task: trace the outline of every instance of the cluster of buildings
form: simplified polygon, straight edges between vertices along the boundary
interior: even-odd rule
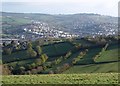
[[[99,23],[97,24],[91,23],[87,24],[76,24],[78,25],[75,24],[73,28],[75,32],[76,33],[81,36],[90,35],[106,35],[106,36],[110,35],[114,35],[118,34],[118,24],[116,23],[101,23],[103,24]]]
[[[40,22],[35,22],[30,25],[24,28],[24,31],[28,33],[32,33],[33,34],[38,35],[42,38],[46,37],[55,38],[69,38],[78,37],[78,35],[70,34],[70,33],[59,30],[56,30],[55,27],[50,27],[48,24]]]

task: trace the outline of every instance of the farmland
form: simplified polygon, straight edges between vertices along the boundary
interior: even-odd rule
[[[86,65],[78,66],[80,65],[75,66],[64,72],[62,73],[65,74],[72,74],[73,73],[78,74],[82,73],[80,74],[85,73],[109,73],[112,72],[112,73],[116,72],[114,73],[118,72],[118,64],[120,64],[120,62],[114,62],[112,63],[98,64],[94,64]]]
[[[60,15],[33,13],[18,13],[0,12],[2,15],[0,18],[2,33],[0,36],[4,39],[1,39],[0,46],[1,50],[0,51],[1,55],[0,62],[0,67],[2,70],[0,74],[4,74],[0,78],[2,81],[0,84],[3,83],[3,85],[15,85],[19,84],[24,86],[24,84],[31,85],[35,84],[40,85],[46,84],[47,85],[55,85],[59,84],[63,86],[67,84],[118,84],[119,82],[118,78],[119,73],[118,64],[120,64],[119,56],[118,52],[120,48],[117,43],[120,41],[120,36],[118,32],[118,24],[117,17],[114,17],[90,13],[90,14],[83,13],[81,14],[58,14]],[[23,4],[18,4],[17,8],[18,7]],[[16,3],[12,4],[13,7]],[[40,10],[39,8],[36,9]]]
[[[28,42],[27,46],[29,45],[30,48],[25,48],[27,49],[21,50],[14,50],[11,54],[5,55],[7,54],[3,54],[4,69],[5,73],[2,78],[3,78],[3,84],[23,84],[118,84],[118,65],[120,62],[118,59],[118,52],[119,48],[117,42],[116,44],[117,38],[115,42],[110,42],[106,41],[106,43],[100,42],[98,42],[102,44],[97,44],[96,40],[91,38],[89,41],[86,37],[81,39],[63,40],[60,42],[56,42],[40,45],[38,43],[34,42]],[[28,53],[28,49],[30,49],[35,52],[38,53],[36,50],[36,46],[38,46],[42,53],[39,56],[37,55],[33,57],[30,57]],[[113,40],[114,39],[109,38],[109,40]],[[107,39],[106,37],[105,40]]]
[[[72,41],[68,41],[68,40],[62,42],[54,43],[51,44],[51,43],[45,45],[41,45],[42,53],[44,53],[48,56],[47,60],[43,63],[39,62],[41,61],[40,56],[30,57],[27,53],[27,49],[23,50],[18,50],[14,52],[10,55],[4,55],[3,53],[3,63],[4,63],[10,67],[14,68],[18,68],[17,70],[12,70],[16,72],[15,73],[20,70],[19,68],[24,67],[26,68],[24,73],[26,73],[30,70],[32,74],[41,73],[39,74],[58,73],[67,73],[71,74],[76,73],[103,73],[118,72],[118,62],[119,64],[118,56],[118,52],[117,52],[119,48],[117,46],[119,45],[115,44],[109,44],[103,52],[103,50],[105,46],[97,45],[96,44],[91,42],[86,39],[73,39]],[[34,43],[36,42],[34,42],[32,47],[34,51],[37,45],[38,46],[39,45]],[[36,71],[38,71],[38,69],[36,69],[40,67],[42,67],[41,71],[39,72],[34,72]],[[76,58],[76,60],[73,64],[73,62]],[[34,68],[34,71],[33,70]]]

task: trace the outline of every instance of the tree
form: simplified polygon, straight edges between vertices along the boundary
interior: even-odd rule
[[[36,59],[35,62],[36,65],[41,65],[42,64],[41,60],[42,61],[40,58],[38,59]]]
[[[16,44],[16,43],[13,39],[11,42],[11,46],[15,46]]]
[[[79,43],[78,42],[75,46],[77,49],[81,47],[81,44]]]
[[[31,57],[36,57],[37,55],[37,54],[33,49],[31,52]]]
[[[32,68],[35,68],[36,66],[35,62],[34,64],[33,62],[31,65]]]
[[[29,48],[32,48],[32,43],[30,42],[28,42],[27,46],[27,50]]]
[[[2,70],[1,72],[0,70],[0,74],[5,75],[10,75],[11,73],[11,71],[7,65],[0,65],[0,67]]]
[[[3,53],[7,55],[10,55],[12,53],[12,49],[10,48],[5,48],[4,50],[3,48]]]
[[[36,46],[36,51],[39,57],[40,54],[41,56],[42,50],[40,46]]]
[[[34,51],[30,46],[27,50],[27,53],[29,57],[36,57],[37,55],[36,51]]]
[[[3,42],[3,46],[6,47],[7,46],[6,42]]]
[[[32,69],[31,65],[29,64],[28,63],[25,67],[27,71],[28,70]]]
[[[101,40],[102,45],[103,44],[107,43],[106,42],[106,41],[103,37]]]
[[[19,69],[20,74],[23,74],[25,70],[25,67],[21,66]]]
[[[66,60],[69,56],[70,58],[71,53],[72,54],[70,50],[65,56],[65,58]]]
[[[43,64],[48,58],[49,57],[45,54],[42,54],[40,58],[41,58]]]

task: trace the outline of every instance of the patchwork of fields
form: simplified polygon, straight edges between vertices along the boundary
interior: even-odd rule
[[[35,75],[29,74],[31,75],[3,75],[3,84],[118,84],[118,65],[120,62],[118,59],[119,58],[118,53],[119,48],[116,44],[110,45],[103,51],[104,47],[103,46],[97,47],[92,46],[93,45],[95,45],[83,40],[81,41],[77,40],[76,43],[76,44],[78,43],[85,44],[90,46],[89,48],[82,49],[78,47],[78,49],[76,48],[77,49],[66,58],[66,59],[64,58],[66,54],[67,53],[73,49],[75,45],[73,42],[63,42],[50,44],[43,46],[42,47],[43,52],[47,54],[49,58],[48,59],[42,66],[46,66],[46,68],[41,72]],[[22,51],[20,51],[12,53],[9,57],[6,55],[3,56],[3,60],[6,61],[6,64],[13,67],[20,66],[24,66],[28,64],[32,64],[37,59],[38,59],[37,57],[33,58],[29,58],[26,54],[26,50]],[[83,57],[79,59],[78,60],[75,64],[72,64],[73,60],[73,59],[78,58],[78,57],[81,53],[82,52]],[[51,63],[51,64],[56,61],[59,59],[59,62],[51,66],[51,65],[48,64]],[[56,71],[61,70],[62,70],[62,67],[63,68],[63,72],[57,72],[62,74],[60,74],[55,73]],[[64,67],[66,67],[66,63],[71,65],[67,65],[68,69],[67,67],[64,71]],[[47,74],[50,72],[52,74]]]

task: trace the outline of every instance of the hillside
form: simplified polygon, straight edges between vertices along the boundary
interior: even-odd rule
[[[101,42],[99,37],[95,39],[92,38],[88,40],[87,38],[75,39],[67,40],[69,39],[59,39],[62,41],[58,42],[49,42],[48,44],[40,45],[38,45],[42,43],[38,43],[42,40],[38,40],[31,43],[29,41],[28,44],[26,46],[30,45],[30,48],[22,49],[22,45],[19,45],[19,47],[17,47],[10,53],[7,52],[10,51],[8,47],[14,46],[14,48],[16,44],[13,45],[9,44],[3,48],[3,53],[2,60],[4,64],[8,66],[13,74],[49,74],[53,73],[57,74],[61,73],[65,74],[79,73],[105,73],[118,72],[118,63],[120,62],[118,59],[118,52],[117,52],[119,49],[118,44],[118,40],[114,38],[104,38],[104,40],[107,43]],[[40,46],[42,50],[41,49],[42,53],[39,55],[37,55],[36,46]],[[94,40],[98,39],[97,40],[99,39],[99,44],[100,43],[99,45],[97,41]]]
[[[92,64],[87,64],[86,63],[90,62],[91,55],[93,59],[94,56],[95,57],[96,54],[95,53],[96,51],[94,50],[90,53],[89,53],[83,58],[86,58],[86,60],[84,59],[78,62],[75,66],[64,72],[62,72],[66,74],[71,73],[69,74],[76,73],[97,73],[101,72],[99,73],[103,72],[102,73],[106,72],[110,73],[108,72],[118,72],[118,65],[120,62],[118,59],[119,58],[118,53],[119,50],[118,45],[109,45],[107,48],[107,50],[101,53],[100,56],[95,59],[95,62],[91,63]],[[86,65],[81,65],[79,64],[86,64]],[[96,49],[97,50],[98,52],[98,49]],[[88,61],[87,59],[88,57]],[[93,53],[95,54],[92,54]]]
[[[16,34],[23,35],[24,35],[28,33],[23,30],[25,28],[29,25],[30,26],[32,22],[41,22],[39,23],[44,24],[48,26],[46,27],[54,30],[58,30],[67,32],[71,34],[76,34],[80,36],[93,35],[104,35],[102,34],[109,35],[113,35],[117,34],[117,17],[106,16],[97,14],[81,14],[65,15],[58,15],[42,14],[18,13],[8,13],[2,12],[3,22],[2,20],[3,26],[3,33],[6,34],[11,34],[18,35]],[[44,26],[41,27],[45,28]]]

